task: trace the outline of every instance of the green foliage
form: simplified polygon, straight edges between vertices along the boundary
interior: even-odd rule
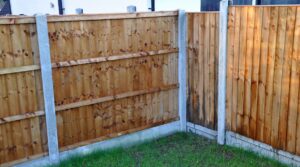
[[[226,146],[220,146],[215,142],[195,135],[193,134],[179,133],[174,135],[156,140],[129,148],[121,148],[103,152],[103,151],[96,152],[84,157],[77,156],[67,160],[56,166],[59,167],[105,167],[130,167],[134,166],[139,167],[153,167],[151,166],[160,167],[200,167],[198,166],[208,167],[212,166],[217,167],[229,167],[227,166],[236,167],[281,167],[286,166],[273,160],[259,156],[257,154],[239,149]]]

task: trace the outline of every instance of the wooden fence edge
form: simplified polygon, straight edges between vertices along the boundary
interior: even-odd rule
[[[167,17],[178,16],[178,11],[166,11],[162,12],[147,12],[127,13],[117,13],[97,14],[93,14],[73,15],[62,15],[64,16],[58,15],[51,15],[47,16],[47,21],[50,22],[59,22],[80,21],[85,21],[106,20],[127,19],[149,18],[154,17]],[[37,22],[36,21],[35,17],[29,16],[2,16],[4,17],[0,17],[0,25],[21,24],[34,24]]]
[[[147,12],[127,13],[119,13],[99,14],[89,14],[77,15],[73,15],[57,16],[59,15],[52,16],[48,16],[48,22],[57,22],[80,21],[84,21],[103,20],[107,20],[126,19],[133,19],[142,18],[161,17],[165,17],[178,16],[178,11],[165,11],[163,12]]]

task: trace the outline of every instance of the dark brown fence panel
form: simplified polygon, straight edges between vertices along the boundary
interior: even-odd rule
[[[216,130],[217,126],[217,89],[218,75],[217,77],[218,69],[218,60],[219,28],[219,13],[209,13],[187,13],[188,25],[188,49],[188,110],[188,121],[211,129]]]

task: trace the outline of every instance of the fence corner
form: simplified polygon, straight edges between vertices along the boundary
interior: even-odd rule
[[[178,19],[178,41],[179,53],[178,70],[179,90],[179,95],[178,99],[179,107],[179,112],[181,131],[185,132],[187,128],[186,109],[187,104],[186,91],[186,70],[187,66],[186,49],[186,22],[186,14],[184,10],[179,10]]]

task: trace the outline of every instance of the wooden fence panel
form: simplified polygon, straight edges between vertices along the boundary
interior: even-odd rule
[[[300,145],[299,134],[299,123],[300,118],[299,101],[299,67],[300,14],[300,6],[265,6],[261,7],[241,6],[233,6],[229,7],[228,40],[227,98],[226,102],[227,112],[227,129],[251,138],[271,145],[275,148],[300,155],[299,149]]]
[[[61,151],[89,143],[151,127],[178,119],[177,99],[178,87],[177,71],[178,61],[178,31],[178,13],[174,12],[165,16],[151,17],[135,18],[88,20],[73,19],[67,21],[61,20],[56,21],[50,17],[49,30],[52,63],[54,67],[53,74],[58,127],[59,144]]]
[[[0,107],[0,164],[7,162],[23,159],[26,159],[32,156],[41,156],[47,153],[47,139],[45,125],[45,119],[43,115],[44,106],[43,105],[43,94],[41,84],[41,77],[39,69],[38,71],[39,59],[39,54],[37,46],[37,41],[36,28],[35,24],[14,24],[2,25],[1,23],[0,28]]]
[[[59,146],[61,151],[144,129],[173,121],[178,119],[178,45],[178,11],[173,12],[159,12],[127,14],[86,15],[62,16],[48,16],[48,24],[56,110]],[[36,27],[34,17],[2,17],[0,21],[0,146],[0,164],[10,165],[48,154],[47,136],[40,69]]]
[[[217,77],[218,66],[219,24],[219,13],[187,13],[188,25],[188,46],[188,90],[188,121],[211,129],[216,130],[217,128],[217,91],[218,75]]]

